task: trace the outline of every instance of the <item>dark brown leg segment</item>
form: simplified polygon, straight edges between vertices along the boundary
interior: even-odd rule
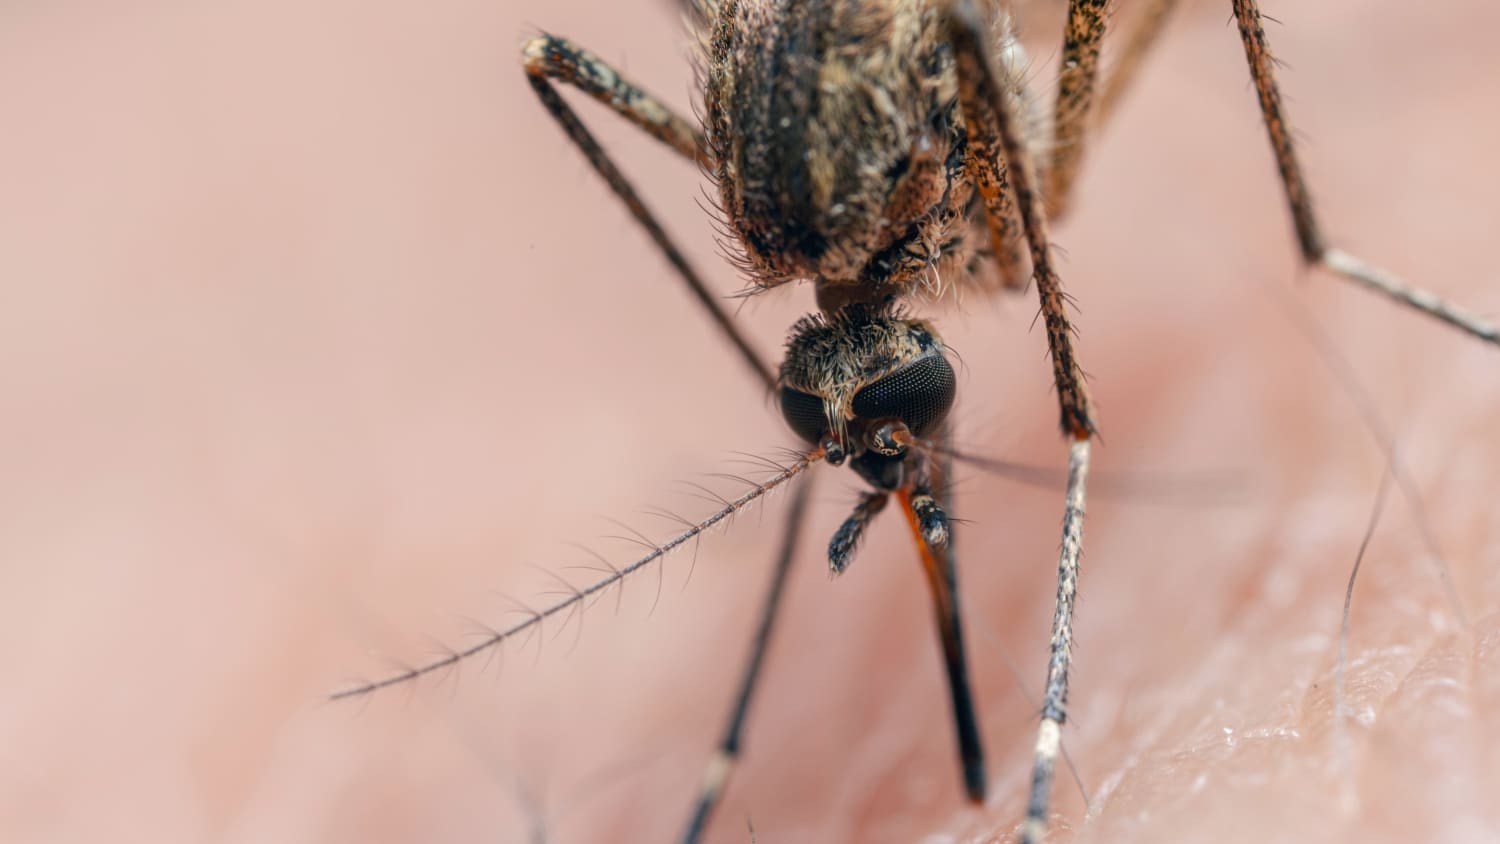
[[[702,133],[655,98],[627,81],[600,59],[561,38],[540,35],[527,41],[522,47],[522,62],[530,83],[539,99],[652,239],[695,296],[768,390],[775,385],[774,373],[734,325],[726,311],[638,195],[632,185],[566,102],[562,100],[551,80],[556,79],[574,85],[686,157],[703,164],[708,160]]]
[[[1073,184],[1084,156],[1084,143],[1092,113],[1100,50],[1109,14],[1109,0],[1070,0],[1068,18],[1065,29],[1061,64],[1045,193],[1050,216],[1058,217],[1066,212]]]
[[[1012,182],[1029,249],[1049,343],[1064,432],[1071,440],[1067,492],[1058,565],[1058,584],[1047,675],[1023,840],[1036,843],[1045,836],[1051,785],[1059,751],[1066,704],[1089,459],[1095,424],[1082,373],[1072,346],[1072,328],[1066,310],[1066,299],[1052,260],[1047,231],[1047,217],[1037,192],[1035,170],[1009,105],[1002,95],[987,48],[987,35],[970,1],[948,4],[947,28],[957,61],[960,97],[973,151],[972,163],[979,171],[993,167],[1001,157],[1009,163]]]
[[[949,4],[948,33],[955,51],[959,81],[959,97],[969,135],[970,165],[981,188],[993,237],[998,241],[1002,237],[996,223],[1006,209],[985,185],[1003,185],[1006,172],[1013,189],[1037,284],[1061,408],[1063,430],[1072,437],[1089,437],[1095,429],[1083,376],[1073,350],[1071,324],[1066,311],[1066,300],[1052,260],[1046,215],[1038,194],[1034,167],[988,53],[987,42],[990,37],[970,2],[956,0]]]
[[[1343,251],[1328,246],[1318,226],[1308,188],[1295,153],[1292,138],[1281,97],[1274,75],[1274,60],[1267,41],[1257,0],[1231,0],[1267,131],[1277,163],[1302,255],[1308,263],[1321,266],[1339,275],[1456,327],[1484,341],[1500,346],[1500,328],[1444,301],[1430,292],[1412,285]]]
[[[682,118],[659,100],[628,81],[597,56],[559,37],[543,35],[528,40],[522,47],[523,65],[529,75],[557,80],[574,86],[680,154],[705,166],[709,164],[704,137],[695,123]]]

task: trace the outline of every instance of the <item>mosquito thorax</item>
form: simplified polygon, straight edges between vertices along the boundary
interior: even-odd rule
[[[906,296],[921,282],[950,277],[967,261],[968,206],[974,190],[965,168],[968,139],[957,106],[957,86],[951,49],[941,41],[936,4],[861,0],[811,0],[795,3],[726,3],[704,45],[705,87],[704,122],[723,221],[737,238],[748,274],[765,287],[793,279],[820,278],[820,305],[825,311],[871,295]]]
[[[897,312],[856,304],[831,313],[804,317],[792,329],[780,375],[780,406],[791,429],[806,441],[823,446],[834,465],[853,457],[855,468],[878,488],[895,489],[901,485],[905,456],[913,441],[938,429],[952,406],[956,391],[956,377],[939,337],[927,321],[906,318]]]

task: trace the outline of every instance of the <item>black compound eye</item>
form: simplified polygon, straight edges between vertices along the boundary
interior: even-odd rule
[[[783,415],[790,427],[797,435],[810,442],[817,443],[828,428],[827,418],[824,409],[822,397],[784,386],[780,390],[780,402]]]
[[[892,417],[902,420],[914,436],[920,436],[945,418],[953,403],[956,392],[956,376],[950,364],[941,354],[932,354],[921,358],[860,390],[853,398],[852,409],[859,418],[871,420]]]

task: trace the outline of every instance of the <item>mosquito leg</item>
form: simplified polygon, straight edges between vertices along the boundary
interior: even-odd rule
[[[973,152],[970,162],[978,171],[994,167],[1001,155],[1009,163],[1019,211],[1024,226],[1049,344],[1064,433],[1071,438],[1068,481],[1058,568],[1058,585],[1047,675],[1023,840],[1038,843],[1045,835],[1050,791],[1064,723],[1085,501],[1086,479],[1095,424],[1081,370],[1072,346],[1072,327],[1066,312],[1066,299],[1052,261],[1045,213],[1037,193],[1035,169],[1005,98],[999,95],[994,69],[986,50],[985,34],[971,2],[949,2],[946,20],[948,33],[957,61],[960,98]]]
[[[990,243],[989,255],[994,262],[1000,286],[1012,292],[1025,292],[1029,276],[1021,224],[1005,160],[991,158],[995,166],[973,170],[972,174],[986,210],[984,224]],[[1024,81],[1024,73],[1028,60],[1014,32],[1008,15],[1001,13],[993,21],[995,31],[986,35],[1003,45],[998,60],[1003,68],[998,81],[1014,110],[1025,115],[1029,125],[1040,121],[1030,110],[1033,100]]]
[[[1053,265],[1045,214],[1040,201],[1034,167],[987,49],[988,33],[974,9],[972,0],[949,0],[946,19],[948,35],[954,49],[958,71],[959,97],[969,135],[969,165],[981,187],[992,236],[998,239],[1002,206],[984,185],[997,183],[997,175],[1008,171],[1031,260],[1038,291],[1061,408],[1061,422],[1065,433],[1077,439],[1087,439],[1095,430],[1088,394],[1072,345],[1072,329],[1059,276]]]
[[[707,165],[706,144],[701,132],[693,123],[681,117],[656,98],[629,82],[598,57],[562,38],[543,35],[529,39],[522,47],[523,65],[529,75],[555,79],[572,85],[608,107],[653,137],[671,147],[685,157]]]
[[[1412,285],[1343,251],[1328,246],[1318,226],[1308,188],[1295,153],[1285,112],[1274,74],[1274,62],[1261,21],[1262,16],[1257,0],[1231,0],[1265,124],[1277,163],[1302,254],[1307,263],[1321,266],[1347,279],[1379,292],[1403,304],[1450,324],[1486,342],[1500,346],[1500,327],[1445,302],[1430,292]]]
[[[1058,568],[1058,585],[1050,646],[1050,656],[1034,759],[1032,777],[1022,841],[1032,844],[1043,841],[1046,835],[1050,791],[1061,741],[1061,727],[1065,720],[1075,605],[1081,553],[1086,483],[1090,454],[1090,440],[1078,439],[1070,447],[1069,476]]]
[[[1100,85],[1099,58],[1108,20],[1113,14],[1110,0],[1071,0],[1065,32],[1052,132],[1044,178],[1049,220],[1062,217],[1070,207],[1073,187],[1086,155],[1087,135],[1110,120],[1122,96],[1159,37],[1178,0],[1150,0],[1131,25],[1128,38],[1115,65]]]
[[[682,840],[686,844],[696,844],[701,838],[713,810],[719,801],[739,754],[743,731],[751,700],[761,669],[783,596],[791,563],[794,556],[813,481],[810,476],[795,491],[784,532],[770,588],[762,608],[759,624],[733,710],[720,744],[706,769],[700,793]]]
[[[936,619],[943,648],[962,770],[967,796],[976,803],[984,801],[986,789],[984,756],[969,679],[962,635],[954,559],[946,549],[931,542],[929,536],[940,526],[944,545],[947,540],[947,517],[928,488],[917,486],[909,491],[900,491],[898,496],[917,545],[932,594]]]
[[[689,159],[706,166],[709,156],[701,132],[654,97],[632,84],[599,58],[561,38],[545,35],[529,39],[522,47],[522,64],[530,83],[542,103],[643,228],[748,365],[769,390],[776,381],[772,370],[743,336],[702,279],[638,195],[636,190],[554,87],[552,80],[559,80],[577,87]]]
[[[1072,188],[1084,155],[1084,141],[1093,102],[1101,45],[1109,12],[1109,0],[1070,0],[1068,19],[1065,27],[1049,164],[1046,169],[1046,185],[1044,191],[1049,207],[1049,216],[1059,217],[1066,211]]]

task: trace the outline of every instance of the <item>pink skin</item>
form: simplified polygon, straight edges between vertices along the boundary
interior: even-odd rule
[[[665,6],[516,0],[437,8],[405,3],[140,4],[107,13],[49,3],[6,14],[0,30],[0,279],[0,561],[0,836],[7,840],[522,841],[530,823],[520,795],[535,794],[549,841],[662,840],[677,834],[721,723],[767,574],[784,498],[703,542],[690,583],[688,555],[669,560],[654,613],[655,571],[588,611],[582,635],[552,624],[542,648],[510,647],[504,665],[381,694],[367,706],[319,703],[343,678],[386,671],[370,651],[423,660],[425,635],[459,643],[462,614],[500,623],[509,604],[559,587],[531,564],[581,580],[579,539],[622,561],[633,551],[598,514],[618,515],[656,537],[672,527],[636,511],[655,504],[695,517],[711,509],[673,484],[708,471],[747,471],[728,452],[770,454],[790,441],[777,415],[524,86],[514,48],[537,25],[571,36],[685,108],[689,83],[680,34]],[[1322,275],[1302,275],[1226,2],[1188,9],[1087,164],[1074,217],[1057,230],[1102,424],[1098,470],[1232,473],[1229,505],[1098,497],[1090,505],[1068,747],[1095,799],[1090,822],[1066,772],[1055,789],[1062,841],[1492,840],[1500,829],[1500,551],[1496,530],[1500,354]],[[801,841],[1003,840],[1020,817],[1035,711],[1005,661],[1034,696],[1043,672],[1061,497],[968,473],[957,506],[963,597],[993,786],[982,811],[962,803],[930,609],[904,526],[887,513],[846,576],[830,583],[820,549],[854,499],[853,473],[825,470],[740,767],[709,840]],[[1348,249],[1494,316],[1500,125],[1493,106],[1500,12],[1480,1],[1426,12],[1404,2],[1270,4],[1272,37],[1327,233]],[[970,449],[1060,467],[1064,459],[1030,298],[927,309],[965,361],[955,418]],[[1393,496],[1365,564],[1352,622],[1349,729],[1336,730],[1330,692],[1343,588],[1384,464],[1341,388],[1278,311],[1278,296],[1312,311],[1351,358],[1396,430],[1472,623],[1457,629],[1403,500]],[[694,170],[588,105],[581,109],[723,292],[738,282],[715,254]],[[768,354],[812,299],[806,288],[754,300],[741,315]],[[1056,10],[1025,19],[1037,61],[1055,56]]]

